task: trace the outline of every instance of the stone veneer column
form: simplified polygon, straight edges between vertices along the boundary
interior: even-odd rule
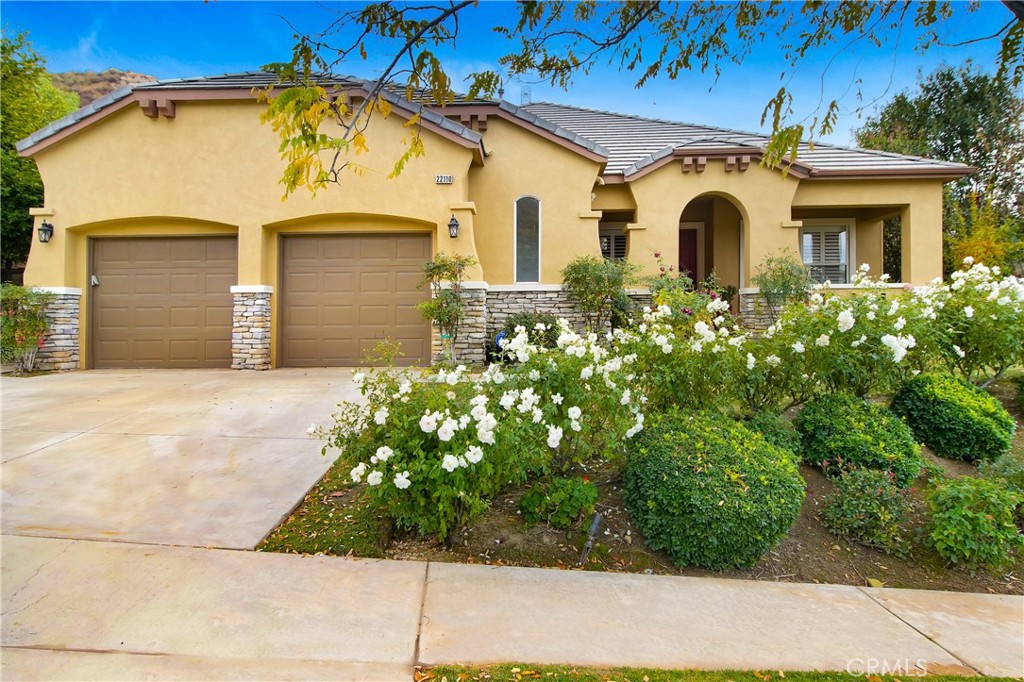
[[[81,289],[60,287],[38,287],[34,290],[51,294],[54,300],[44,310],[48,325],[48,329],[44,335],[44,341],[36,356],[36,368],[40,370],[53,371],[65,371],[78,369],[80,361],[80,321]]]
[[[772,322],[768,307],[763,297],[757,289],[743,289],[739,294],[739,311],[743,326],[753,329],[767,329]]]
[[[232,369],[249,370],[270,370],[271,318],[270,301],[273,287],[261,285],[237,285],[230,288],[234,298],[233,311],[232,346]]]
[[[461,294],[466,303],[466,316],[461,325],[455,345],[456,359],[459,364],[481,364],[486,361],[487,323],[487,290],[485,284],[473,282],[465,284]],[[432,326],[432,362],[447,360],[443,354],[443,347],[437,328]]]

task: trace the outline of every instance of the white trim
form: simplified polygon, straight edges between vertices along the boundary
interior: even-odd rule
[[[696,255],[697,259],[696,268],[697,272],[692,273],[692,279],[694,284],[698,284],[706,279],[705,256],[705,222],[680,222],[679,227],[679,231],[688,230],[693,230],[697,231],[696,246],[697,251]],[[681,272],[681,263],[677,263],[677,271]],[[676,256],[678,260],[678,245]]]
[[[490,285],[489,290],[493,292],[542,291],[556,292],[562,290],[564,286],[557,284],[522,283],[510,285]]]
[[[873,285],[869,287],[859,286],[844,283],[830,284],[827,288],[823,288],[819,290],[811,290],[819,293],[826,292],[830,290],[861,290],[865,291],[879,289],[904,289],[907,285],[904,283],[895,283],[891,282],[883,285]],[[748,294],[755,294],[760,292],[759,288],[755,287],[743,288],[739,289],[739,294],[747,295]]]
[[[232,285],[230,288],[230,293],[234,294],[255,293],[273,293],[273,287],[269,285]]]
[[[41,293],[45,293],[59,295],[74,295],[81,296],[82,292],[82,288],[68,287],[38,287],[34,286],[28,288],[33,291]]]
[[[542,202],[539,197],[529,194],[524,194],[515,198],[513,202],[513,278],[518,284],[518,256],[517,252],[518,232],[518,200],[525,198],[531,198],[537,200],[537,219],[538,223],[537,248],[538,252],[537,257],[537,272],[538,280],[535,282],[522,282],[525,284],[534,284],[539,283],[542,278],[542,254],[543,250],[542,233]]]
[[[487,290],[490,288],[488,283],[485,281],[464,281],[460,284],[463,290]],[[453,287],[449,282],[444,281],[436,285],[443,289],[449,289]]]

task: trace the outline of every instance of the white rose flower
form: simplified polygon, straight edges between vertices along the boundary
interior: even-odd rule
[[[562,428],[555,426],[548,426],[548,432],[547,445],[553,449],[558,447],[562,438],[563,434]]]
[[[350,476],[353,482],[358,483],[360,482],[365,474],[367,468],[365,463],[360,463],[350,471]]]
[[[377,449],[376,454],[377,459],[382,462],[387,461],[392,455],[393,457],[394,451],[390,447],[386,446],[382,446]]]
[[[570,419],[576,420],[580,418],[582,413],[581,408],[577,406],[572,406],[568,408],[567,413]]]
[[[493,430],[489,429],[485,429],[478,426],[477,432],[477,436],[478,440],[482,443],[494,445],[495,441]]]
[[[436,413],[429,413],[425,414],[420,418],[419,425],[422,431],[426,433],[431,433],[435,431],[437,427],[437,422],[440,415]]]
[[[773,367],[781,364],[781,359],[776,355],[772,354],[765,358],[765,363]]]
[[[619,403],[622,405],[626,405],[630,404],[631,398],[631,393],[630,389],[626,389],[623,393]]]
[[[470,464],[475,464],[481,461],[483,456],[483,450],[478,446],[470,446],[465,454],[465,458]]]
[[[381,425],[385,424],[386,420],[389,415],[389,411],[386,406],[382,407],[374,413],[374,420],[376,424]]]
[[[353,384],[358,388],[362,386],[365,381],[366,376],[362,371],[358,371],[353,374],[352,379]]]
[[[479,422],[488,413],[486,407],[481,404],[477,404],[472,408],[471,413],[472,418]]]
[[[478,406],[482,406],[486,405],[488,401],[488,397],[483,394],[479,394],[473,398],[468,402],[475,407]]]
[[[850,310],[844,310],[837,316],[838,328],[840,332],[845,332],[850,330],[855,325],[855,319]]]
[[[318,434],[319,425],[313,422],[306,430],[307,435],[314,436]]]
[[[967,265],[971,265],[974,263],[974,259],[972,256],[968,256],[963,259],[963,264]]]
[[[830,345],[830,338],[827,334],[823,334],[815,340],[815,344],[820,347],[826,347]]]
[[[395,475],[393,480],[395,487],[402,490],[409,488],[411,484],[408,471],[404,471]]]
[[[802,342],[798,342],[793,343],[792,348],[796,353],[800,354],[805,352],[805,348]]]
[[[904,317],[899,317],[894,325],[895,330],[899,331],[903,329],[906,325],[906,321]]]
[[[873,311],[869,311],[866,315],[867,319],[872,321],[876,319],[876,313]]]
[[[572,420],[570,424],[570,428],[575,432],[577,432],[581,431],[581,424],[576,420]]]
[[[559,394],[554,394],[556,395],[551,396],[551,400],[554,404],[558,405],[562,404],[564,399],[562,398],[564,397]]]
[[[541,408],[534,407],[532,410],[532,422],[536,424],[536,423],[540,423],[543,419],[543,414]]]
[[[748,352],[747,357],[747,370],[753,370],[756,364],[756,359],[754,355]]]
[[[451,440],[458,428],[458,423],[453,419],[449,418],[448,417],[437,431],[437,435],[440,440],[446,442]]]
[[[441,467],[449,472],[452,472],[458,468],[459,468],[459,464],[458,460],[455,456],[450,454],[447,454],[443,456]]]
[[[368,485],[373,486],[380,485],[383,479],[383,474],[379,471],[372,471],[367,477],[367,481]]]
[[[412,388],[411,382],[405,379],[400,385],[398,391],[399,395],[405,395],[411,392]]]
[[[540,378],[540,374],[538,370],[534,369],[528,373],[528,377],[530,381],[538,381]]]
[[[958,357],[963,358],[965,357],[965,353],[959,346],[954,344],[953,348]]]

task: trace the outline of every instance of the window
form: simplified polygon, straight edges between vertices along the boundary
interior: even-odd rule
[[[615,260],[625,260],[627,252],[627,233],[623,230],[606,230],[602,229],[599,236],[601,253],[604,258]]]
[[[540,200],[534,197],[527,196],[516,199],[515,206],[515,282],[535,283],[540,281]]]
[[[834,284],[844,284],[850,281],[849,264],[851,260],[852,244],[852,235],[851,224],[843,221],[822,222],[815,224],[811,221],[805,219],[801,234],[800,248],[803,264],[809,268],[812,278],[819,282],[829,281]]]

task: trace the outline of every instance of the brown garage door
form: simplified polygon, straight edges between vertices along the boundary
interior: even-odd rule
[[[233,237],[185,237],[181,238],[122,238],[96,239],[92,241],[91,332],[92,366],[98,368],[200,368],[230,366],[233,298],[229,288],[237,282],[237,240]]]
[[[400,342],[405,356],[398,361],[402,364],[427,364],[430,352],[430,327],[416,306],[429,297],[428,291],[417,288],[423,277],[423,266],[431,254],[430,235],[367,235],[287,236],[282,239],[282,339],[281,364],[287,366],[349,366],[361,364],[365,353],[386,336]]]

